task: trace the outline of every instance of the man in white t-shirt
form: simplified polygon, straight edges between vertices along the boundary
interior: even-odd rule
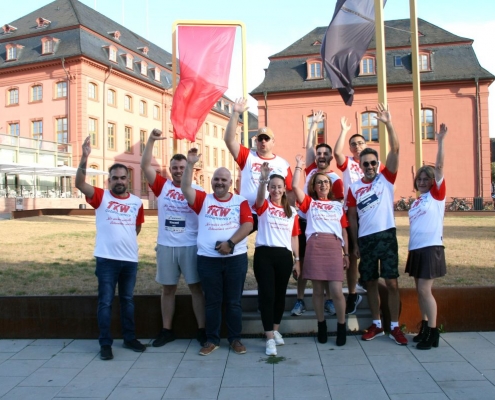
[[[334,153],[337,166],[342,172],[344,188],[344,204],[346,204],[349,187],[355,182],[360,180],[364,175],[359,164],[359,158],[361,151],[367,148],[366,139],[361,134],[355,134],[350,137],[348,142],[350,151],[353,156],[344,156],[344,146],[346,138],[351,126],[348,122],[346,117],[341,117],[341,132],[334,147]],[[350,255],[350,265],[346,272],[347,284],[349,293],[347,298],[346,307],[346,314],[354,314],[362,300],[362,296],[357,293],[358,277],[358,261],[353,252],[353,239],[350,233],[350,228],[348,228],[348,232]],[[379,171],[384,167],[379,163]]]
[[[206,341],[204,306],[204,297],[197,269],[197,237],[198,223],[197,216],[189,207],[180,187],[183,173],[187,163],[186,157],[181,154],[175,154],[170,161],[169,171],[171,179],[163,178],[152,165],[152,158],[153,148],[157,140],[165,139],[160,129],[154,129],[150,135],[142,155],[141,166],[150,187],[157,198],[158,220],[158,232],[156,252],[157,269],[156,280],[162,287],[161,300],[162,328],[156,339],[152,343],[152,347],[160,347],[176,339],[172,327],[175,310],[175,295],[181,272],[191,292],[193,310],[198,324],[198,332],[197,339],[202,346]],[[204,190],[198,186],[194,185],[195,189]]]
[[[75,185],[86,197],[86,201],[95,208],[96,222],[96,243],[94,253],[96,260],[96,274],[98,281],[98,307],[97,316],[99,331],[100,357],[103,361],[113,359],[112,345],[113,341],[110,330],[111,323],[112,307],[116,287],[118,282],[121,313],[122,334],[124,341],[123,346],[137,352],[144,352],[147,348],[135,338],[134,308],[133,293],[136,280],[138,261],[138,247],[137,238],[144,220],[144,212],[141,199],[127,192],[128,181],[128,168],[122,164],[115,164],[110,167],[108,184],[109,190],[94,187],[85,182],[87,163],[91,150],[89,135],[83,143],[80,163],[76,174]]]
[[[360,152],[360,166],[364,174],[362,179],[353,183],[350,187],[347,198],[348,214],[354,246],[353,250],[356,258],[360,258],[359,271],[362,279],[366,284],[373,323],[362,336],[362,340],[371,340],[384,334],[380,318],[380,300],[378,288],[378,277],[384,278],[388,291],[388,305],[391,317],[390,338],[400,345],[407,345],[407,341],[399,326],[400,297],[397,279],[399,275],[398,270],[398,248],[393,210],[394,186],[399,164],[399,145],[398,138],[393,126],[391,114],[386,106],[379,104],[376,119],[386,125],[389,140],[390,150],[387,156],[386,165],[381,173],[377,173],[379,167],[378,154],[374,149],[368,148]]]
[[[246,349],[240,340],[242,329],[242,314],[241,299],[248,265],[247,256],[247,236],[251,232],[253,225],[252,213],[248,203],[244,197],[228,192],[233,183],[229,169],[222,167],[215,170],[211,182],[213,193],[207,194],[192,187],[192,177],[194,165],[199,159],[196,149],[191,149],[188,153],[187,165],[182,178],[181,188],[190,207],[198,216],[198,257],[197,261],[198,271],[205,296],[205,307],[207,340],[198,354],[205,356],[209,355],[219,347],[222,312],[222,303],[225,303],[225,314],[230,346],[233,351],[238,354],[246,354]]]
[[[274,154],[273,149],[275,142],[275,136],[272,130],[267,127],[259,128],[257,138],[256,136],[257,150],[253,152],[236,141],[236,131],[240,114],[247,110],[247,100],[241,97],[235,101],[230,119],[226,129],[224,139],[227,147],[241,169],[241,180],[240,195],[246,198],[252,210],[254,225],[253,231],[257,231],[257,215],[253,208],[255,202],[259,184],[261,166],[264,162],[268,162],[271,170],[270,174],[277,174],[284,177],[289,201],[294,204],[292,192],[292,172],[290,168],[290,164],[283,158]]]
[[[333,158],[332,153],[332,149],[327,143],[318,143],[316,131],[319,123],[324,119],[323,111],[319,111],[313,114],[312,121],[307,138],[306,145],[306,162],[307,167],[305,168],[306,178],[303,189],[304,193],[308,194],[307,189],[308,184],[314,174],[318,172],[324,172],[329,178],[332,184],[332,190],[335,200],[342,201],[344,196],[342,179],[330,168],[330,163]],[[291,313],[292,316],[297,316],[302,314],[306,309],[304,299],[304,292],[307,284],[307,280],[299,278],[297,282],[297,298]],[[306,226],[306,216],[303,212],[299,210],[301,234],[299,236],[299,250],[301,270],[303,270],[306,245],[306,238],[305,234]],[[325,283],[325,292],[327,295],[327,299],[323,309],[331,315],[336,315],[335,307],[329,293],[329,283]]]

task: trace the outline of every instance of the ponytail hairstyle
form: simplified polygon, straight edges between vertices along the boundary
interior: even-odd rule
[[[293,213],[292,208],[291,208],[285,191],[281,199],[281,203],[287,218],[291,218]],[[284,188],[286,188],[285,178],[282,176],[278,174],[273,174],[269,176],[268,188],[270,184],[272,180],[272,179],[277,178],[281,179],[284,185]]]

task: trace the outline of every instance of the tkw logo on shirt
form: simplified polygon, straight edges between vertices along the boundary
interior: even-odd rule
[[[356,191],[356,198],[357,198],[363,195],[371,190],[372,185],[367,185],[367,186],[360,188]]]
[[[286,218],[286,215],[284,210],[280,210],[273,207],[269,207],[268,211],[272,216],[280,218]]]
[[[313,201],[312,206],[311,204],[312,208],[316,208],[317,209],[329,211],[333,209],[333,205],[324,203],[314,202]]]
[[[168,197],[174,200],[183,201],[185,200],[185,198],[183,194],[173,189],[171,189],[166,193],[165,197]]]
[[[260,173],[261,172],[261,168],[262,164],[258,163],[253,163],[252,166],[252,172]],[[273,170],[272,166],[271,168],[270,166],[270,172],[274,171]]]
[[[115,211],[119,213],[126,213],[129,211],[130,207],[129,205],[121,204],[115,201],[110,201],[107,208],[108,210]]]
[[[207,210],[207,214],[214,216],[220,217],[224,217],[228,215],[229,214],[231,210],[230,208],[226,208],[214,205],[210,205]]]

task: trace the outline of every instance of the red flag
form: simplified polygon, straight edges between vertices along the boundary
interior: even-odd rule
[[[368,47],[375,32],[375,25],[374,0],[337,0],[333,17],[323,39],[321,50],[321,55],[324,62],[325,69],[333,88],[338,89],[346,105],[352,106],[354,91],[351,79],[358,75],[360,62]],[[382,2],[385,6],[386,0]]]
[[[171,119],[174,129],[174,138],[179,139],[185,138],[191,141],[195,141],[195,137],[212,108],[228,87],[228,82],[235,36],[235,27],[197,26],[178,26],[178,39],[180,74],[180,81],[174,94],[171,112]]]

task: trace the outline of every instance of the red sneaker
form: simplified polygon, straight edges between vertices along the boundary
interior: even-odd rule
[[[362,340],[368,341],[374,339],[375,337],[384,335],[384,331],[383,328],[379,328],[375,325],[377,324],[372,324],[365,332],[362,336]]]
[[[400,345],[404,346],[408,344],[408,341],[399,327],[395,327],[391,332],[390,331],[389,338],[393,340],[399,345]]]

